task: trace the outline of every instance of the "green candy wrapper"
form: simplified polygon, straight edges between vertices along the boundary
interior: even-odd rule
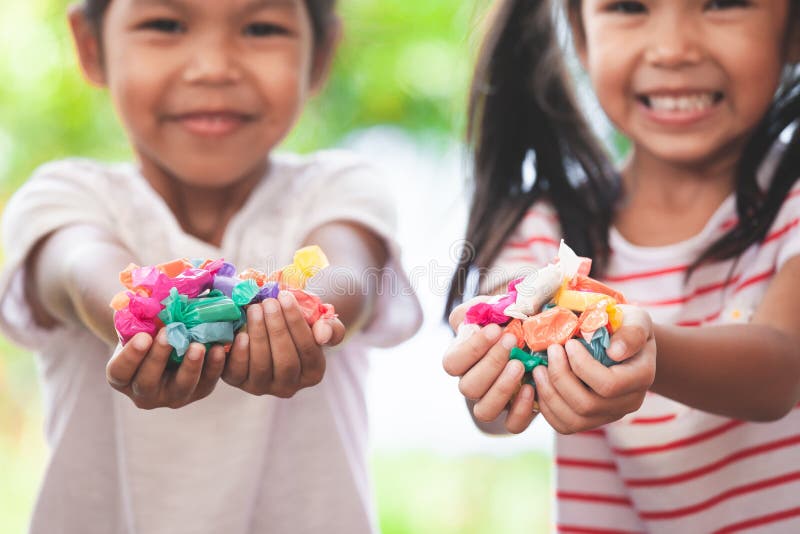
[[[208,351],[214,344],[220,344],[224,345],[232,342],[234,338],[235,332],[233,323],[225,322],[204,323],[195,326],[190,329],[183,323],[175,322],[167,325],[167,337],[168,341],[174,348],[170,356],[170,362],[173,364],[180,364],[183,360],[185,354],[189,347],[190,343],[194,342],[203,343]]]
[[[509,358],[511,360],[518,360],[523,363],[526,372],[531,372],[536,367],[540,365],[548,366],[547,353],[544,351],[534,353],[530,353],[515,346],[511,351]]]
[[[247,306],[255,297],[259,293],[260,289],[257,283],[254,279],[247,279],[237,284],[232,291],[232,299],[235,304],[242,307]]]
[[[610,336],[606,327],[602,327],[595,331],[590,344],[580,337],[578,339],[595,359],[606,367],[610,367],[619,363],[609,358],[606,352],[610,342]]]
[[[241,308],[232,300],[216,289],[204,297],[192,298],[179,294],[177,288],[172,288],[168,297],[161,302],[165,307],[157,316],[166,325],[168,343],[174,347],[170,357],[171,366],[180,365],[191,342],[204,343],[207,349],[216,344],[227,344],[233,341],[235,332],[245,321]],[[243,286],[243,290],[239,292],[240,296],[249,291],[246,284],[238,284]]]
[[[166,307],[157,315],[165,325],[176,322],[184,323],[188,329],[203,323],[209,323],[230,321],[237,322],[242,318],[242,312],[234,301],[218,291],[212,291],[207,296],[191,299],[178,293],[177,289],[172,288],[168,297],[161,302]]]

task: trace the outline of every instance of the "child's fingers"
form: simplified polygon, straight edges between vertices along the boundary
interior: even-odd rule
[[[214,345],[206,352],[205,360],[199,382],[193,394],[194,399],[204,398],[213,391],[225,368],[226,356],[224,347],[220,345]]]
[[[135,336],[116,354],[109,361],[106,368],[107,380],[111,386],[118,390],[126,389],[130,384],[146,355],[153,341],[151,336],[145,333],[140,333]]]
[[[133,393],[136,397],[150,399],[157,398],[163,383],[163,377],[167,362],[172,351],[172,346],[168,343],[167,338],[166,329],[162,328],[158,334],[147,355],[143,361],[131,384]]]
[[[169,407],[176,408],[182,406],[190,399],[199,382],[203,367],[206,351],[205,345],[198,343],[191,343],[187,351],[181,364],[175,373],[167,383],[166,388],[167,400]]]
[[[534,369],[534,378],[537,384],[536,391],[536,395],[538,398],[538,404],[540,412],[554,430],[561,433],[569,433],[562,430],[567,428],[567,426],[554,412],[550,405],[542,399],[541,393],[537,385],[545,380],[543,379],[536,381],[536,375],[539,374],[546,376],[547,371],[543,369],[537,373],[537,369]]]
[[[587,387],[581,379],[581,375],[590,374],[583,371],[587,368],[603,377],[604,382],[598,382],[599,384],[611,382],[616,389],[623,390],[616,383],[618,379],[611,370],[594,360],[582,344],[571,339],[566,345],[566,354],[560,346],[553,346],[548,349],[548,378],[561,397],[575,414],[581,417],[603,417],[610,420],[615,419],[617,415],[629,413],[636,410],[641,404],[645,389],[639,388],[629,392],[625,390],[619,394],[605,398]]]
[[[329,346],[335,346],[340,344],[344,340],[346,333],[346,328],[342,321],[338,317],[327,321],[331,325],[333,330],[333,334],[330,341],[326,344]]]
[[[449,316],[449,322],[453,331],[457,331],[458,327],[464,322],[464,319],[469,308],[478,303],[487,301],[492,298],[489,296],[477,296],[464,303],[461,304],[452,310]]]
[[[505,424],[506,429],[511,433],[517,434],[522,432],[528,428],[538,412],[534,411],[535,390],[530,384],[524,384],[520,389],[516,396],[513,400],[508,413]]]
[[[564,348],[558,345],[551,345],[548,349],[548,381],[553,388],[571,409],[575,413],[584,417],[599,415],[597,413],[600,398],[589,390],[573,371],[571,364],[573,355],[580,358],[582,363],[589,365],[593,362],[605,370],[604,366],[593,359],[579,342],[571,340],[567,342],[567,349],[571,352],[569,361]],[[586,361],[587,357],[591,362]]]
[[[569,340],[565,345],[566,358],[568,359],[568,364],[576,376],[593,391],[602,397],[607,398],[627,393],[628,385],[622,383],[621,377],[616,375],[608,368],[593,358],[582,344],[574,340]],[[554,346],[553,353],[557,352]],[[629,361],[624,365],[630,365]],[[562,349],[561,354],[565,354]],[[551,360],[550,365],[554,365]]]
[[[331,347],[339,345],[344,339],[346,332],[346,328],[339,318],[333,318],[331,319],[325,319],[315,322],[312,329],[316,340],[319,345],[327,346]]]
[[[462,376],[487,354],[502,333],[502,328],[497,325],[492,324],[481,329],[475,325],[463,325],[459,327],[457,337],[444,354],[443,365],[446,372],[452,376]]]
[[[249,337],[247,333],[243,332],[236,335],[229,354],[225,362],[224,369],[222,376],[223,380],[230,385],[237,387],[241,385],[247,380],[249,360]]]
[[[273,388],[271,392],[280,397],[289,397],[295,392],[301,376],[301,368],[300,359],[286,323],[279,302],[275,299],[266,299],[263,304],[266,320],[270,346],[273,362],[273,373],[274,379]]]
[[[314,338],[313,334],[297,304],[294,296],[288,292],[281,292],[278,299],[282,309],[284,318],[287,328],[300,362],[300,377],[299,386],[308,387],[318,384],[323,379],[326,363],[322,350]]]
[[[578,340],[568,340],[562,350],[556,351],[557,347],[549,348],[548,353],[552,350],[554,354],[558,352],[565,357],[570,368],[577,377],[595,391],[599,393],[592,385],[607,387],[606,384],[614,380],[611,370],[593,358],[586,348]]]
[[[605,367],[585,353],[585,349],[581,346],[583,353],[574,346],[578,343],[571,341],[567,343],[570,363],[576,375],[596,393],[605,398],[614,398],[633,393],[645,391],[652,385],[655,377],[655,343],[652,338],[640,352],[623,363],[609,368]]]
[[[539,366],[534,371],[534,376],[541,412],[557,432],[564,434],[570,434],[589,429],[598,427],[619,417],[624,413],[617,410],[611,410],[606,414],[585,417],[575,412],[555,388],[550,380],[549,370]]]
[[[525,372],[523,364],[515,360],[507,361],[501,373],[490,387],[488,391],[473,407],[473,414],[478,421],[487,423],[495,420],[506,407],[520,388],[520,383]]]
[[[505,369],[509,361],[509,352],[517,343],[516,338],[510,334],[505,334],[486,354],[483,358],[474,365],[461,379],[459,383],[459,389],[462,394],[469,399],[478,399],[483,397]]]
[[[249,362],[245,390],[259,394],[267,393],[272,385],[274,377],[274,367],[265,317],[264,310],[261,304],[255,304],[247,308],[247,331],[249,343]]]
[[[315,341],[320,345],[326,345],[333,339],[333,329],[331,324],[326,320],[317,320],[312,326],[312,331]]]
[[[537,397],[540,411],[553,429],[560,433],[565,434],[575,433],[575,431],[567,421],[563,419],[561,414],[566,412],[565,408],[565,404],[552,387],[548,379],[548,372],[546,368],[542,367],[536,367],[533,372]]]
[[[638,307],[627,305],[619,305],[623,313],[623,322],[620,328],[612,335],[607,352],[608,356],[615,361],[620,362],[638,353],[652,335],[652,321],[649,315]]]

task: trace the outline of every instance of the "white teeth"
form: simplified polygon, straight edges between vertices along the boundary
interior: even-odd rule
[[[651,108],[657,111],[680,111],[682,112],[703,110],[711,107],[714,103],[714,93],[700,93],[702,94],[686,95],[676,97],[670,96],[651,96],[647,99]]]

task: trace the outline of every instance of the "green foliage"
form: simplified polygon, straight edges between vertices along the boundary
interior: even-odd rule
[[[373,460],[373,465],[381,529],[384,534],[422,534],[426,533],[447,534],[527,533],[531,534],[548,532],[550,503],[549,482],[550,458],[541,454],[529,454],[500,458],[478,456],[445,458],[427,453],[406,453],[397,456],[380,455]]]
[[[466,2],[459,0],[340,0],[340,13],[344,21],[344,35],[328,87],[308,108],[300,124],[287,141],[288,148],[302,152],[335,144],[352,131],[378,124],[393,124],[433,140],[461,134],[466,90],[471,70],[474,27],[488,1]],[[68,156],[85,156],[112,160],[129,157],[129,151],[106,92],[88,86],[79,72],[66,21],[67,0],[30,0],[23,2],[0,2],[0,141],[0,201],[8,197],[40,163]]]

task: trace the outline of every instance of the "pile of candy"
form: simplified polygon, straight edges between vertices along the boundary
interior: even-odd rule
[[[553,344],[563,345],[575,336],[597,360],[607,367],[616,364],[606,354],[611,334],[622,324],[622,311],[618,305],[625,303],[624,296],[606,285],[589,277],[591,259],[577,256],[562,240],[557,260],[525,277],[512,281],[508,287],[508,293],[470,307],[467,312],[465,322],[478,325],[497,324],[505,327],[504,332],[514,333],[519,345],[511,350],[510,359],[520,360],[525,366],[526,371],[532,371],[537,365],[547,365],[547,347]]]
[[[154,266],[142,267],[132,264],[120,273],[120,280],[127,289],[116,295],[110,305],[115,310],[114,323],[121,342],[125,345],[136,333],[145,332],[153,336],[166,325],[168,341],[174,349],[170,358],[171,364],[180,364],[191,342],[205,343],[207,347],[215,344],[230,345],[236,333],[246,326],[245,306],[271,298],[276,298],[281,290],[289,291],[294,295],[308,324],[312,325],[318,320],[336,317],[333,305],[324,303],[316,296],[303,290],[308,280],[330,264],[320,247],[310,246],[296,251],[292,264],[268,275],[255,269],[250,269],[237,273],[235,266],[222,260],[194,260],[180,259]]]

